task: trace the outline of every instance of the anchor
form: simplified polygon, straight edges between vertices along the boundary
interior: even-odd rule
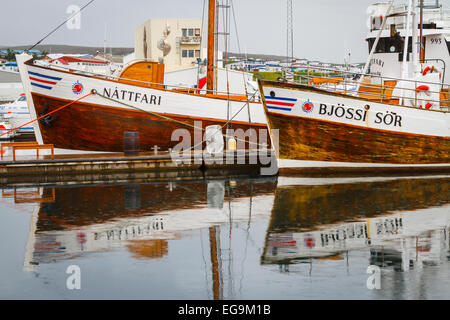
[[[39,120],[41,123],[47,127],[52,127],[52,123],[58,119],[58,116],[56,115],[49,115],[45,117],[44,117]],[[49,105],[46,103],[41,113],[39,113],[39,115],[40,117],[48,113]]]

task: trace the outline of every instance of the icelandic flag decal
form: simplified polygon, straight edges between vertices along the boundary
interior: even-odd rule
[[[49,90],[50,90],[63,78],[50,76],[44,74],[28,71],[31,83],[31,85],[37,87]]]
[[[297,99],[291,98],[279,97],[265,96],[266,105],[268,109],[291,111]]]

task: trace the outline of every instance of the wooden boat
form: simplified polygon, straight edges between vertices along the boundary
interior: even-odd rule
[[[178,135],[171,139],[176,129],[187,129],[194,136],[194,126],[204,128],[210,125],[225,125],[232,118],[232,129],[263,129],[267,127],[261,102],[249,101],[248,96],[236,96],[231,93],[218,93],[214,91],[214,74],[215,46],[215,0],[209,0],[209,13],[208,45],[207,94],[201,94],[194,91],[166,88],[163,83],[165,65],[150,61],[136,61],[125,68],[117,79],[104,76],[97,76],[78,71],[71,72],[44,66],[33,63],[29,54],[16,55],[31,115],[33,120],[77,99],[83,98],[68,107],[35,122],[35,132],[38,143],[53,144],[56,148],[78,150],[119,152],[123,150],[123,133],[129,131],[139,132],[141,150],[146,151],[157,146],[159,150],[166,150],[180,143]],[[82,97],[92,92],[97,92],[84,98]]]
[[[377,171],[404,171],[410,173],[414,171],[450,171],[450,117],[447,91],[449,86],[443,82],[444,76],[439,72],[430,72],[433,66],[425,59],[419,63],[417,46],[413,40],[412,58],[410,62],[404,61],[398,65],[403,69],[403,78],[361,74],[361,79],[357,84],[358,90],[338,92],[296,83],[285,83],[269,81],[259,81],[259,86],[274,148],[278,158],[278,166],[281,171],[297,171],[303,173],[349,171],[368,172]],[[422,36],[427,43],[437,35],[430,33]],[[373,63],[374,44],[367,64]],[[445,59],[450,61],[447,50]],[[384,28],[380,28],[379,38]],[[408,48],[407,40],[404,47]],[[410,33],[407,27],[406,34]]]

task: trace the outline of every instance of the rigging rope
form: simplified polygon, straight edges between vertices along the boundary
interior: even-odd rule
[[[73,19],[76,15],[82,13],[80,12],[96,0],[91,0],[91,1],[83,6],[80,10],[76,12],[72,15],[69,18],[59,25],[44,37],[35,44],[28,49],[27,51],[31,50],[38,45],[52,34],[57,31],[60,27],[67,23],[69,20]]]

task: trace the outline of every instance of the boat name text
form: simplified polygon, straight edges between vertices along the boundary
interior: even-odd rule
[[[370,107],[371,106],[367,105],[362,109],[357,109],[349,107],[344,106],[344,104],[332,105],[327,105],[321,102],[319,109],[319,115],[334,116],[338,118],[344,118],[350,120],[354,120],[364,122],[366,121]],[[397,114],[396,112],[386,111],[385,113],[381,112],[376,112],[374,123],[377,124],[383,124],[389,126],[402,127],[402,116]]]
[[[384,61],[380,59],[376,58],[372,58],[370,61],[370,65],[374,65],[372,64],[378,65],[382,67],[384,66]]]
[[[154,105],[161,105],[161,96],[142,94],[142,93],[125,90],[120,90],[116,88],[114,90],[110,88],[104,88],[103,95],[109,98],[114,99],[126,100],[132,102],[136,102],[149,104]]]

